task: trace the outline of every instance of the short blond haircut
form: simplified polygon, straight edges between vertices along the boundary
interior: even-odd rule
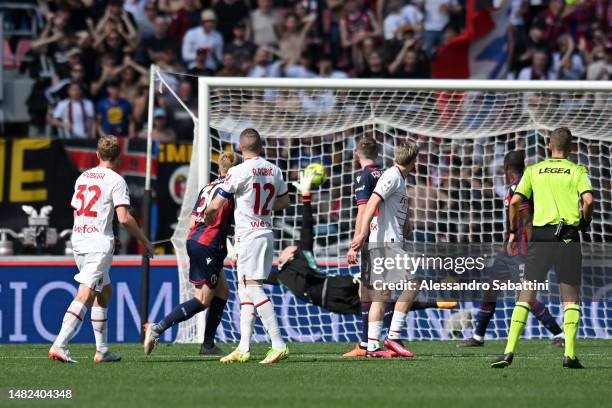
[[[234,152],[224,152],[219,155],[218,163],[219,171],[225,173],[232,167],[238,164],[238,159]]]
[[[404,141],[399,143],[395,150],[395,162],[402,166],[407,166],[415,162],[418,155],[419,150],[417,145],[409,141]]]
[[[98,141],[97,147],[97,151],[102,161],[115,162],[119,157],[121,151],[119,141],[117,137],[112,135],[108,135],[106,136],[102,136]]]

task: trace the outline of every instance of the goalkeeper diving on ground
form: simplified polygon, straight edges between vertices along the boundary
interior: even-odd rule
[[[361,283],[351,275],[339,275],[329,276],[320,270],[314,255],[314,229],[311,188],[313,176],[301,172],[299,182],[293,184],[302,196],[302,224],[297,245],[289,245],[281,251],[278,264],[278,273],[271,277],[273,283],[277,281],[291,290],[296,297],[304,301],[324,308],[332,312],[343,314],[361,314],[363,304],[360,298],[360,289]],[[457,302],[426,302],[414,301],[410,310],[419,310],[429,308],[443,308],[448,309],[456,306]],[[395,304],[391,302],[384,311],[383,326],[389,330]],[[363,350],[362,354],[352,353],[345,357],[366,357],[365,349],[357,345],[357,349]],[[369,138],[363,144],[377,143]],[[369,309],[370,303],[366,303]]]

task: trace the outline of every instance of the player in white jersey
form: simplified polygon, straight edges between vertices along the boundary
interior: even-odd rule
[[[385,171],[378,181],[371,197],[369,198],[360,228],[351,245],[356,252],[360,250],[369,234],[369,242],[374,247],[382,245],[386,247],[394,243],[400,248],[410,232],[408,213],[408,198],[405,180],[416,160],[418,152],[417,145],[407,141],[396,147],[394,166]],[[412,357],[412,352],[405,348],[400,338],[406,315],[419,291],[413,290],[405,290],[396,302],[388,335],[384,342],[385,347],[391,351],[381,349],[379,340],[382,329],[386,304],[384,292],[374,295],[369,314],[367,357],[390,358],[395,356]]]
[[[81,173],[75,184],[75,190],[70,204],[74,210],[74,223],[72,235],[72,245],[75,259],[79,272],[74,278],[80,284],[75,298],[67,309],[60,331],[48,354],[50,358],[66,363],[77,363],[71,357],[66,346],[79,329],[88,308],[91,307],[91,318],[96,344],[95,362],[119,361],[122,357],[109,351],[107,341],[107,309],[112,293],[112,287],[109,276],[114,248],[113,220],[115,211],[120,223],[141,242],[151,257],[154,249],[128,210],[130,203],[128,188],[124,179],[112,170],[119,157],[120,149],[118,139],[113,136],[99,138],[97,149],[98,166]]]
[[[243,163],[230,169],[218,195],[209,205],[205,212],[205,223],[213,220],[217,212],[222,206],[225,199],[234,194],[236,205],[234,214],[235,224],[235,253],[237,257],[237,269],[239,284],[238,292],[241,304],[241,342],[234,351],[220,360],[225,363],[245,362],[250,359],[250,341],[255,321],[255,311],[259,315],[266,330],[271,339],[272,347],[260,364],[273,364],[287,357],[288,349],[281,336],[274,308],[263,289],[263,281],[268,277],[271,270],[273,258],[273,239],[271,213],[289,207],[288,189],[280,169],[260,156],[263,149],[261,138],[256,130],[249,128],[243,131],[240,136],[240,148],[243,154]]]

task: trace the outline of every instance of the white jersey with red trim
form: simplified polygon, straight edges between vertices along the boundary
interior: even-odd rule
[[[116,206],[130,206],[130,201],[128,187],[124,179],[111,169],[103,167],[96,167],[86,171],[79,176],[75,184],[75,191],[71,201],[71,205],[75,212],[74,223],[72,235],[72,245],[75,253],[90,253],[95,252],[112,253],[114,246],[114,238],[112,226]]]
[[[256,156],[234,167],[230,168],[221,189],[226,193],[234,194],[236,206],[234,214],[236,239],[255,232],[260,233],[272,233],[271,217],[272,209],[277,198],[281,197],[288,193],[288,188],[279,167],[258,156]]]
[[[370,224],[370,229],[369,242],[374,243],[378,243],[403,242],[403,228],[408,208],[408,199],[405,181],[398,167],[394,166],[384,172],[377,182],[373,194],[378,195],[383,201],[379,207],[378,215],[374,218]]]

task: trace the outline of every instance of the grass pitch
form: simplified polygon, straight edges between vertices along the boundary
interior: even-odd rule
[[[488,341],[484,348],[458,349],[453,341],[426,341],[410,343],[409,347],[415,354],[415,358],[386,360],[346,359],[339,356],[353,346],[345,343],[290,344],[290,359],[273,366],[261,366],[256,362],[264,356],[267,345],[255,345],[252,355],[256,358],[247,364],[222,365],[214,358],[198,356],[198,345],[159,345],[151,356],[145,357],[139,344],[114,345],[113,349],[123,355],[123,361],[115,364],[96,364],[92,362],[94,346],[77,344],[70,346],[72,356],[80,362],[76,365],[61,364],[46,358],[49,345],[0,345],[0,406],[59,406],[116,407],[318,407],[322,406],[347,407],[371,406],[458,407],[567,406],[597,407],[609,404],[612,396],[612,340],[578,340],[578,354],[587,370],[565,370],[561,368],[562,350],[551,348],[548,341],[524,340],[520,344],[513,366],[502,370],[489,368],[489,359],[503,350],[504,342]],[[72,389],[74,397],[71,401],[9,401],[6,396],[8,388]],[[227,345],[221,345],[225,351],[231,348]]]

